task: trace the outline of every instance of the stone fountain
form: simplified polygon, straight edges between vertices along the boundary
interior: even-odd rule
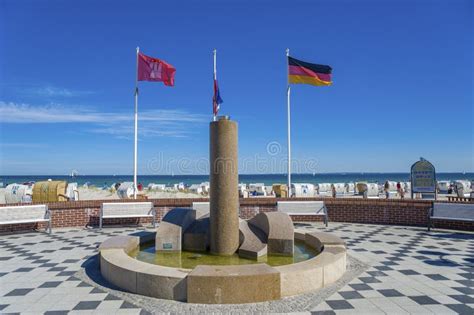
[[[219,119],[210,123],[210,202],[193,208],[176,208],[169,211],[163,218],[155,233],[145,233],[139,236],[115,237],[105,241],[100,247],[101,263],[101,272],[105,279],[126,291],[154,297],[197,303],[241,303],[258,302],[278,299],[282,297],[303,293],[320,288],[337,280],[346,271],[346,252],[344,242],[336,236],[326,233],[308,233],[294,230],[292,220],[287,214],[279,212],[261,212],[249,220],[239,219],[238,172],[238,124],[227,117],[219,117]],[[154,240],[155,254],[180,258],[181,253],[197,252],[216,257],[238,257],[246,262],[228,265],[214,264],[199,264],[192,269],[167,267],[163,265],[144,262],[136,258],[141,244]],[[292,257],[295,249],[295,238],[316,252],[315,256],[301,262],[275,266],[260,262],[266,262],[267,257],[278,256]]]

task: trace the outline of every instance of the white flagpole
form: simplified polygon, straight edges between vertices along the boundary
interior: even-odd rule
[[[136,78],[135,99],[135,103],[134,124],[134,199],[138,198],[137,197],[137,163],[138,131],[138,65],[139,51],[139,47],[137,47],[136,50],[137,55],[136,56]]]
[[[288,60],[289,54],[289,50],[287,47],[286,52],[287,74],[287,115],[288,123],[287,121],[288,133],[288,165],[287,169],[288,173],[288,189],[289,197],[291,197],[291,129],[290,102],[290,94],[291,90],[289,80],[289,65]]]
[[[216,63],[216,54],[217,52],[215,48],[213,51],[214,68],[214,81],[216,80],[217,80],[217,76]],[[213,121],[216,121],[216,116],[214,112],[214,101],[213,103]],[[217,102],[217,100],[213,100],[216,102]],[[215,83],[213,81],[213,83],[214,85]]]

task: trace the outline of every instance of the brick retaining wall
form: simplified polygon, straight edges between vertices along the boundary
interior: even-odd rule
[[[427,226],[427,214],[432,205],[432,201],[420,200],[401,200],[338,198],[294,198],[290,200],[324,200],[328,210],[329,222],[340,222],[397,225],[422,226]],[[75,227],[98,226],[99,219],[98,215],[100,207],[103,202],[133,202],[133,200],[92,200],[88,201],[59,202],[47,204],[52,214],[52,228],[67,227]],[[248,219],[261,212],[276,211],[276,201],[289,199],[261,198],[240,199],[240,216],[244,219]],[[208,199],[150,199],[156,208],[158,222],[171,209],[177,207],[191,207],[193,202],[208,201]],[[444,228],[474,231],[474,222],[449,221],[445,220],[435,220],[435,228]],[[37,228],[43,228],[45,224],[17,224],[15,225],[0,225],[0,233],[32,229]],[[140,219],[104,219],[104,225],[115,224],[150,224],[152,219],[146,218]],[[294,221],[321,221],[321,217],[305,216],[292,216]]]

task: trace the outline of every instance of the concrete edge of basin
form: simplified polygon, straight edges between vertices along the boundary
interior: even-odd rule
[[[335,282],[346,272],[346,249],[344,240],[332,234],[323,232],[306,232],[303,230],[295,230],[295,239],[303,241],[310,247],[319,252],[318,255],[305,261],[293,264],[274,267],[280,272],[281,284],[281,296],[284,297],[301,294],[316,290]]]
[[[175,268],[156,265],[139,261],[129,256],[130,252],[140,244],[152,239],[150,235],[119,237],[118,236],[110,238],[103,242],[99,248],[101,274],[108,281],[114,285],[126,291],[156,298],[183,301],[187,301],[188,297],[189,275],[194,269]],[[333,234],[321,232],[308,232],[301,230],[295,230],[295,239],[303,241],[310,247],[320,252],[317,256],[302,262],[286,265],[273,267],[267,266],[279,273],[280,298],[314,291],[337,281],[346,272],[346,248],[343,240]],[[216,286],[220,286],[224,282],[239,281],[239,265],[232,266],[220,266],[215,274],[209,274],[209,279],[214,279]],[[229,303],[245,303],[260,302],[252,300],[251,295],[247,295],[240,300],[225,301]],[[211,299],[207,298],[203,295],[202,300],[192,300],[196,303],[210,303]],[[246,265],[242,265],[242,274],[248,273]],[[242,277],[245,281],[249,281],[249,277]],[[258,276],[254,279],[258,282]],[[212,285],[209,281],[206,285]],[[227,268],[230,272],[225,272]]]
[[[191,269],[175,268],[151,264],[137,260],[127,255],[141,243],[148,241],[150,237],[131,236],[125,237],[117,236],[108,239],[102,243],[99,249],[101,275],[110,283],[128,292],[139,294],[156,298],[181,301],[185,301],[187,296],[187,276]],[[130,249],[130,244],[135,244],[135,248]],[[103,243],[108,246],[102,246]]]
[[[281,299],[280,273],[274,268],[265,263],[259,264],[249,264],[224,266],[216,265],[198,265],[188,276],[187,300],[189,303],[210,304],[231,304],[254,303]]]

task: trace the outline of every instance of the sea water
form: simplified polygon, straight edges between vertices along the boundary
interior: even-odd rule
[[[321,174],[292,174],[292,183],[345,183],[363,181],[383,184],[386,180],[405,182],[410,180],[410,173],[327,173]],[[69,182],[76,182],[80,185],[88,184],[98,187],[110,186],[115,183],[119,183],[129,181],[133,181],[133,175],[80,175],[75,177],[52,175],[24,175],[18,176],[4,175],[0,175],[0,180],[5,186],[10,183],[21,183],[33,181],[42,181],[50,179],[55,180],[65,180]],[[170,185],[182,182],[189,185],[209,181],[209,175],[139,175],[137,180],[146,187],[149,183],[164,184]],[[266,185],[271,185],[275,183],[287,183],[287,178],[286,174],[241,174],[239,177],[239,182],[248,184],[251,183],[263,183]],[[456,180],[461,179],[474,180],[474,173],[437,173],[437,180]]]

